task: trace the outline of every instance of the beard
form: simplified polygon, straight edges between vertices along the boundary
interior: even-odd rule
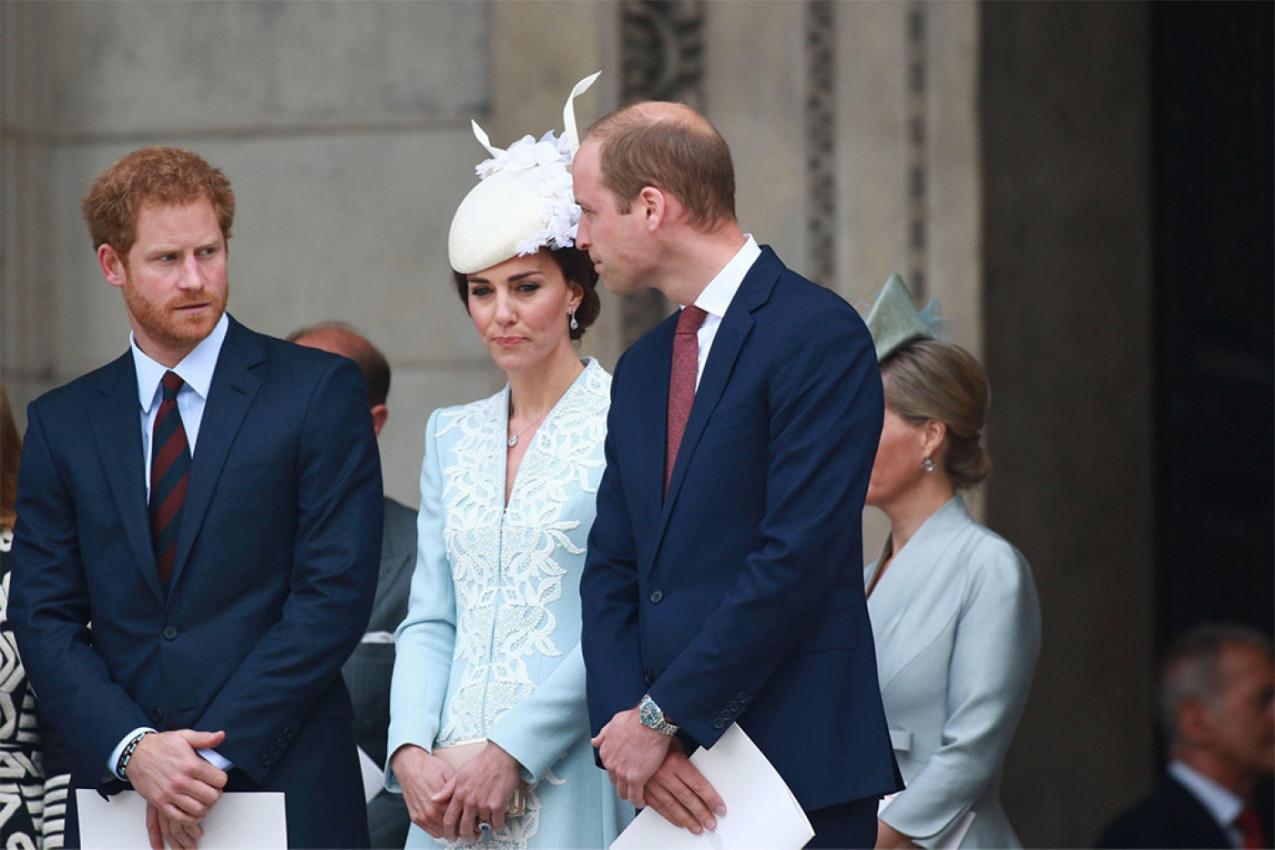
[[[123,288],[123,295],[127,309],[133,319],[146,335],[162,346],[175,349],[192,348],[210,334],[223,314],[227,303],[228,287],[215,291],[204,290],[198,293],[180,295],[165,303],[161,303],[149,297],[129,278]],[[177,310],[185,304],[209,303],[209,309],[197,315],[184,315]]]

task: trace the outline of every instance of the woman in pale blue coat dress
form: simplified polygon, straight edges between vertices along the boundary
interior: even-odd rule
[[[606,847],[634,814],[594,762],[587,718],[578,585],[603,468],[610,376],[593,360],[581,361],[572,344],[598,314],[597,277],[587,256],[572,246],[578,211],[572,202],[569,166],[574,134],[568,121],[568,138],[525,139],[478,167],[484,179],[461,204],[453,221],[448,250],[456,286],[482,341],[509,379],[506,388],[489,399],[433,412],[426,428],[418,529],[419,551],[407,617],[399,629],[392,686],[387,787],[404,793],[413,822],[408,847],[481,839],[484,847]],[[454,769],[437,756],[438,748],[484,738],[478,756]],[[522,782],[525,812],[506,816],[507,805]]]
[[[879,815],[877,847],[925,847],[1004,848],[1021,846],[999,800],[1002,763],[1026,701],[1040,647],[1040,609],[1028,563],[1012,545],[971,518],[958,491],[984,479],[991,465],[980,442],[989,396],[983,369],[963,348],[933,339],[900,282],[892,280],[869,316],[868,324],[878,345],[886,402],[885,420],[866,500],[886,514],[892,527],[880,559],[864,568],[883,701],[895,753],[907,787],[882,805]]]

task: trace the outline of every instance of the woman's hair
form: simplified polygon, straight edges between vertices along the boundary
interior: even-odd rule
[[[578,284],[583,292],[582,299],[574,314],[578,328],[568,330],[570,337],[573,341],[581,339],[585,331],[597,318],[600,312],[600,299],[596,288],[599,277],[587,253],[575,248],[549,250],[549,255],[558,265],[566,282]],[[463,303],[468,305],[468,275],[453,270],[452,274],[457,293]]]
[[[0,383],[0,528],[12,530],[15,520],[15,507],[18,472],[20,462],[21,442],[4,386]]]
[[[990,393],[985,371],[972,355],[955,344],[922,338],[906,344],[881,363],[886,405],[904,420],[916,426],[931,419],[944,423],[947,427],[945,469],[957,490],[980,483],[991,471],[990,457],[981,443],[981,434],[987,415]]]

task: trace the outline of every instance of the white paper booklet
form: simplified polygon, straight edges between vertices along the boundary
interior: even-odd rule
[[[611,846],[611,850],[707,850],[746,850],[799,850],[813,837],[814,831],[796,799],[772,765],[738,725],[734,723],[711,749],[698,749],[689,759],[722,796],[728,814],[719,818],[717,828],[697,835],[671,824],[653,809],[645,808]]]
[[[232,792],[223,794],[203,823],[204,834],[199,840],[200,850],[287,850],[285,796],[282,792]],[[94,790],[76,789],[76,799],[83,850],[134,850],[150,847],[146,827],[146,801],[134,791],[119,792],[106,801]]]
[[[379,794],[384,787],[384,772],[363,749],[357,748],[360,765],[362,782],[365,798],[365,802],[369,802]]]

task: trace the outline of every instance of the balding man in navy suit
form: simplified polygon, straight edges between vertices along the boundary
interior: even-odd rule
[[[840,297],[788,270],[773,252],[742,233],[735,218],[733,167],[727,145],[704,117],[680,104],[643,103],[606,117],[590,128],[572,165],[576,199],[583,210],[576,244],[589,252],[607,288],[621,294],[654,286],[683,308],[642,338],[621,357],[614,372],[604,474],[581,587],[590,714],[600,759],[621,795],[695,832],[714,828],[725,807],[684,754],[693,746],[710,747],[736,722],[772,762],[809,816],[816,833],[812,846],[871,847],[875,840],[877,799],[900,787],[880,698],[873,643],[861,580],[861,512],[883,417],[882,389],[872,343],[860,318]]]

